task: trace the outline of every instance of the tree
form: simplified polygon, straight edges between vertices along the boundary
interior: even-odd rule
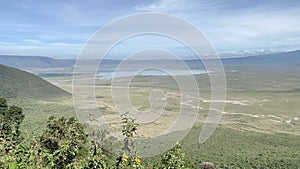
[[[12,136],[15,140],[19,140],[21,139],[20,137],[21,133],[20,130],[20,126],[25,117],[21,108],[17,106],[14,105],[10,107],[8,107],[7,102],[5,99],[0,98],[0,127],[2,134],[6,137]]]
[[[45,159],[45,165],[49,165],[53,168],[66,168],[70,164],[74,162],[77,157],[88,154],[88,149],[86,146],[87,140],[87,136],[82,125],[76,121],[75,117],[67,118],[63,117],[56,120],[56,117],[50,117],[48,123],[47,128],[42,135],[40,140],[41,146],[46,154]]]
[[[117,158],[116,168],[120,169],[123,168],[129,168],[140,169],[144,167],[141,164],[141,160],[137,155],[134,144],[132,140],[132,139],[136,133],[138,125],[133,118],[127,116],[127,114],[123,114],[125,115],[122,115],[122,121],[123,125],[122,134],[125,136],[124,141],[124,145],[122,149],[121,155]]]
[[[4,109],[5,111],[7,108],[7,101],[5,99],[1,98],[0,99],[0,111],[1,115]]]

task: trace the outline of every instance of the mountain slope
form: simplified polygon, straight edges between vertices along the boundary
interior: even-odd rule
[[[8,98],[25,97],[41,99],[46,99],[56,97],[69,97],[72,95],[67,92],[42,79],[39,77],[24,71],[9,67],[1,65],[0,66],[0,97]]]

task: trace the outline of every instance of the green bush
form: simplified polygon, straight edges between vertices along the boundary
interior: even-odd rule
[[[21,108],[14,105],[10,107],[7,104],[6,100],[4,99],[0,99],[0,125],[1,133],[2,133],[4,137],[13,137],[15,141],[19,141],[21,140],[20,135],[20,126],[25,117],[23,113]]]
[[[90,140],[87,136],[84,126],[77,121],[74,117],[68,118],[62,117],[58,119],[54,117],[50,117],[48,121],[47,126],[41,136],[36,136],[30,137],[22,143],[20,125],[24,118],[21,107],[13,106],[9,107],[5,99],[0,99],[0,130],[0,168],[17,169],[26,169],[28,168],[37,169],[104,169],[109,168],[122,169],[127,169],[131,168],[136,169],[146,168],[142,164],[142,159],[138,156],[132,139],[135,135],[138,125],[135,120],[125,115],[122,116],[123,120],[123,128],[121,132],[125,137],[123,141],[123,147],[120,152],[119,156],[113,155],[102,149],[101,146],[106,139],[97,137],[106,137],[107,131],[100,132],[100,134],[95,135],[96,140]],[[161,162],[157,163],[156,168],[162,168],[166,169],[177,168],[185,168],[184,154],[179,143],[174,148],[162,156]]]
[[[174,147],[170,150],[164,154],[162,155],[161,160],[159,163],[154,166],[154,168],[161,169],[185,169],[187,168],[185,164],[185,155],[183,151],[182,152],[182,147],[178,142],[175,147]]]

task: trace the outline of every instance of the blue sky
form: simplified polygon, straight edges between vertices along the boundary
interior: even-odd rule
[[[24,0],[14,1],[2,0],[0,3],[0,54],[23,55],[38,55],[49,56],[57,58],[76,58],[89,37],[96,31],[106,24],[120,17],[140,12],[159,12],[171,14],[185,19],[195,25],[198,29],[202,31],[214,46],[218,53],[230,53],[238,51],[261,51],[265,50],[280,51],[284,51],[300,49],[300,1],[298,0],[227,0],[142,0],[92,0],[88,1],[72,0]],[[143,37],[132,39],[120,44],[116,49],[112,51],[112,55],[124,54],[145,47],[168,49],[172,49],[177,53],[183,56],[189,57],[189,53],[184,50],[178,43],[171,40],[160,37],[145,36]]]

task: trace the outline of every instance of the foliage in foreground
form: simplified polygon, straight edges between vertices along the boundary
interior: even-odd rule
[[[41,136],[36,136],[25,139],[22,137],[19,129],[20,125],[24,118],[24,115],[21,108],[16,106],[8,106],[5,99],[0,99],[0,122],[1,126],[0,135],[0,168],[17,169],[29,168],[36,169],[46,168],[47,169],[103,169],[107,168],[124,169],[132,168],[137,169],[147,168],[142,165],[142,159],[138,157],[135,148],[131,139],[134,137],[138,124],[131,118],[123,115],[123,128],[122,133],[125,137],[123,141],[123,147],[119,155],[113,155],[102,149],[100,145],[103,144],[88,138],[83,125],[77,122],[76,118],[67,118],[63,117],[58,119],[54,117],[49,118],[46,129]],[[174,149],[162,156],[161,161],[155,164],[156,168],[163,169],[180,168],[184,168],[184,156],[179,143]]]
[[[180,144],[178,142],[175,147],[174,147],[170,150],[164,154],[162,155],[161,162],[156,164],[157,165],[153,167],[155,168],[172,169],[183,169],[188,168],[185,165],[185,155]]]

